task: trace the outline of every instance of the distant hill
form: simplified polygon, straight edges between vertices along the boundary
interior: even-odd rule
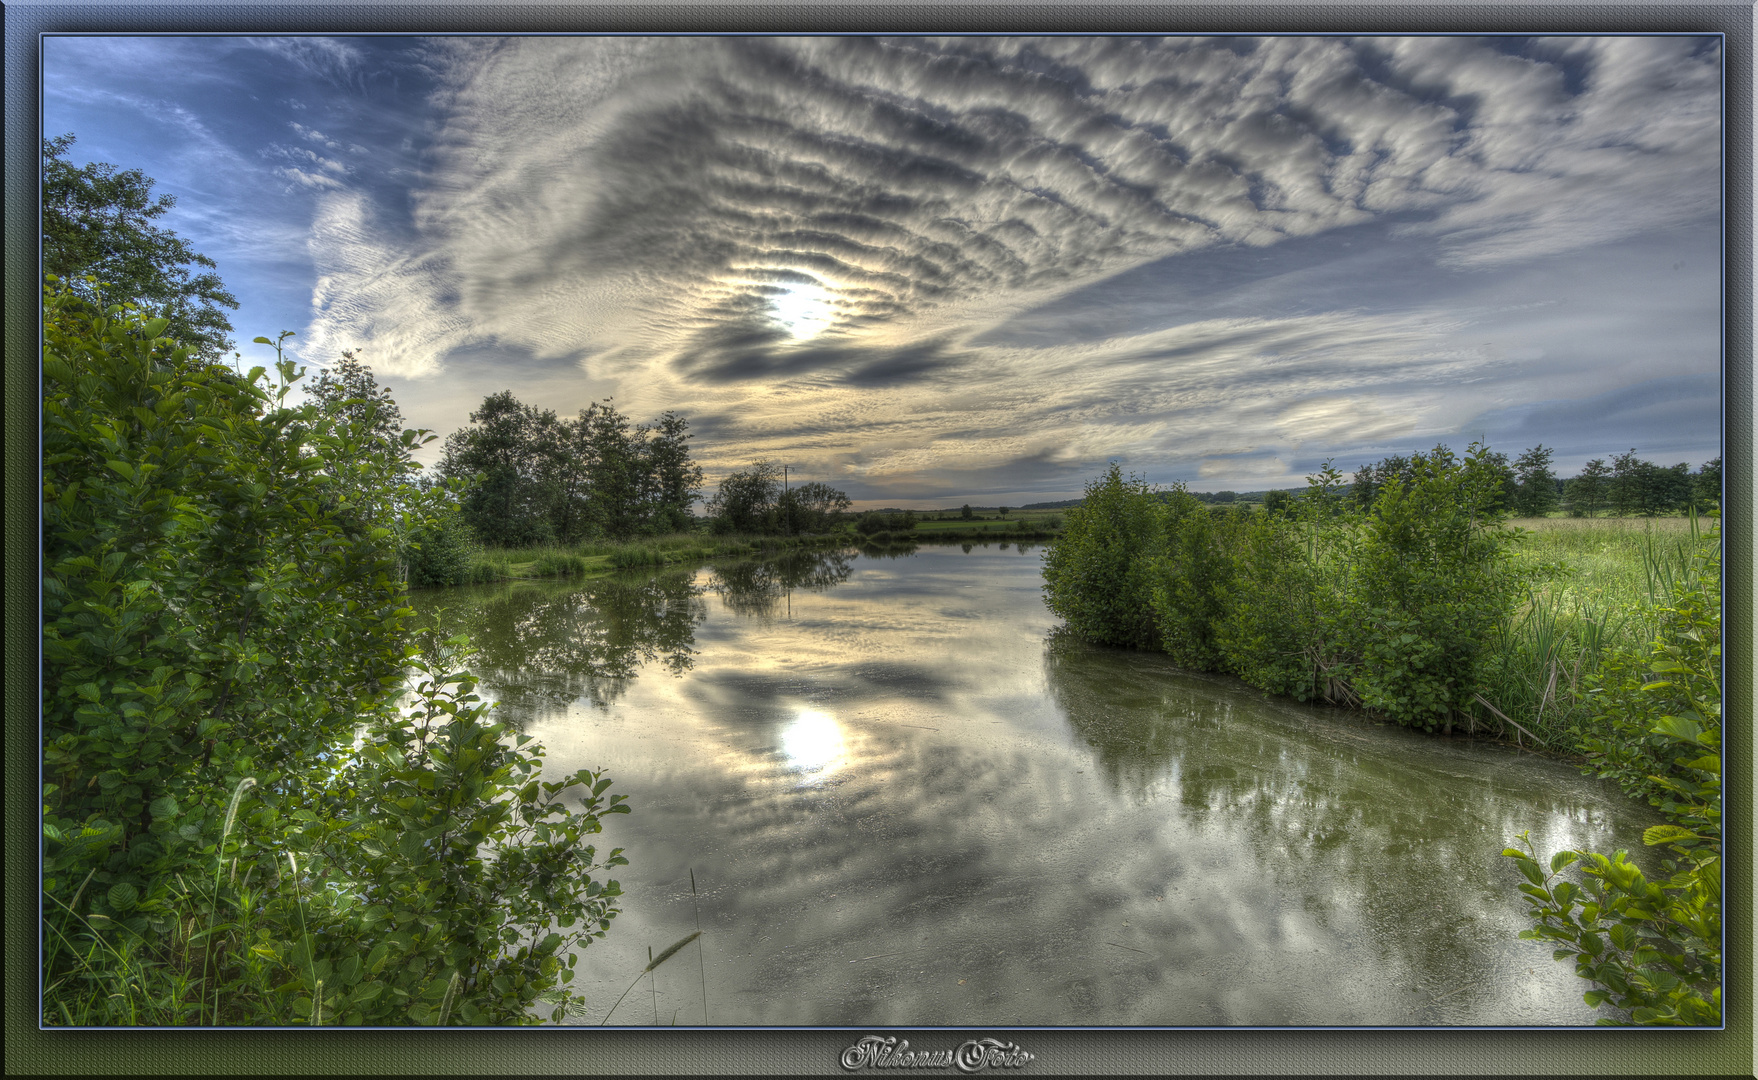
[[[1020,509],[1027,510],[1042,510],[1065,509],[1081,505],[1085,499],[1078,498],[1067,500],[1026,504]]]

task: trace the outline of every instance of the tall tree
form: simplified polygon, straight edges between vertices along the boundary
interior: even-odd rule
[[[672,410],[659,416],[647,447],[648,464],[655,483],[655,516],[663,528],[676,531],[687,529],[692,525],[691,507],[703,485],[703,469],[690,460],[688,441],[691,437],[686,419]]]
[[[1557,507],[1559,501],[1555,474],[1551,468],[1553,451],[1540,444],[1526,451],[1515,460],[1514,467],[1516,482],[1514,496],[1515,510],[1522,517],[1543,517]]]
[[[1670,467],[1654,467],[1647,488],[1648,497],[1644,507],[1644,516],[1654,516],[1686,511],[1692,502],[1693,486],[1689,464],[1682,462]]]
[[[1722,499],[1722,460],[1719,456],[1705,463],[1693,477],[1693,496],[1699,508],[1719,507]]]
[[[103,303],[131,302],[170,321],[164,334],[183,344],[200,360],[217,361],[232,348],[232,326],[221,308],[237,310],[239,301],[223,286],[213,259],[196,252],[178,234],[152,224],[177,203],[174,195],[153,196],[154,181],[135,169],[117,171],[114,165],[94,162],[78,168],[65,158],[76,137],[66,134],[42,142],[42,243],[43,271],[61,278],[76,295],[91,303],[100,299],[97,287],[83,280],[89,275],[101,283]]]
[[[790,533],[827,531],[851,505],[851,501],[845,493],[821,482],[813,481],[796,486],[783,492],[779,502],[779,516],[784,528]]]
[[[463,511],[468,524],[481,542],[502,546],[520,546],[550,540],[553,531],[538,486],[539,463],[535,434],[544,421],[538,411],[517,401],[510,390],[486,397],[481,408],[469,415],[473,428],[460,429],[446,438],[440,472],[447,477],[482,477],[463,497]]]
[[[604,533],[624,540],[644,530],[646,508],[643,497],[648,487],[644,477],[646,428],[631,429],[629,422],[607,399],[604,403],[594,402],[579,417],[590,456],[591,499],[595,523]]]
[[[778,505],[782,494],[782,468],[769,461],[759,461],[746,471],[733,473],[722,480],[717,493],[708,505],[709,514],[715,519],[715,529],[725,532],[766,532],[775,526]]]
[[[1614,456],[1611,463],[1612,471],[1607,487],[1607,500],[1614,514],[1624,516],[1640,513],[1645,505],[1645,473],[1653,468],[1652,464],[1637,458],[1635,447],[1628,451]]]
[[[386,444],[395,445],[402,430],[402,417],[389,388],[378,383],[371,370],[353,350],[344,350],[334,367],[322,368],[318,377],[306,390],[307,394],[327,414],[345,419],[360,426],[367,433]]]
[[[1604,460],[1596,458],[1586,462],[1580,474],[1568,481],[1565,490],[1571,515],[1594,517],[1600,508],[1606,505],[1612,472]]]

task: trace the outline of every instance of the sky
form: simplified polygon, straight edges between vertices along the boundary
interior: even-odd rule
[[[1076,497],[1112,461],[1152,482],[1211,492],[1297,486],[1328,459],[1345,472],[1390,455],[1482,439],[1511,457],[1542,443],[1563,475],[1631,448],[1658,464],[1704,463],[1720,451],[1722,52],[1716,36],[1584,37],[283,37],[48,37],[43,44],[43,134],[75,134],[69,158],[140,169],[179,202],[161,221],[214,260],[242,307],[229,315],[247,363],[270,355],[250,339],[292,329],[291,355],[314,370],[353,348],[392,391],[407,424],[447,435],[496,391],[567,417],[606,398],[637,423],[674,409],[686,417],[710,484],[763,458],[846,491],[858,506],[1016,505]]]

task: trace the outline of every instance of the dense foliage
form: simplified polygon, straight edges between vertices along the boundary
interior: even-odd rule
[[[846,493],[815,481],[788,487],[782,467],[770,461],[758,461],[746,470],[733,472],[722,480],[715,495],[707,503],[711,530],[720,534],[794,534],[827,532],[835,527],[852,504]]]
[[[1526,834],[1521,848],[1505,849],[1527,880],[1521,885],[1536,925],[1520,936],[1553,942],[1555,959],[1575,961],[1577,973],[1597,986],[1583,995],[1590,1005],[1609,1004],[1638,1024],[1713,1026],[1721,1023],[1721,731],[1719,545],[1712,530],[1695,573],[1678,583],[1656,640],[1643,652],[1619,651],[1606,662],[1593,697],[1599,710],[1594,727],[1576,733],[1593,769],[1659,808],[1668,822],[1647,829],[1643,842],[1669,850],[1660,878],[1651,878],[1629,862],[1628,853],[1559,852],[1542,868]],[[1583,881],[1557,880],[1571,864],[1580,866]]]
[[[464,520],[479,542],[503,548],[548,543],[572,544],[598,537],[623,539],[690,528],[690,508],[702,483],[702,471],[689,457],[687,420],[668,411],[651,425],[634,426],[608,402],[595,402],[570,420],[519,402],[509,390],[488,397],[470,417],[471,425],[447,437],[439,471],[444,477],[473,480],[461,503]]]
[[[1158,493],[1139,480],[1124,480],[1117,465],[1088,488],[1084,504],[1070,512],[1065,531],[1045,555],[1045,599],[1073,631],[1093,641],[1166,651],[1191,669],[1228,671],[1263,689],[1300,698],[1364,706],[1402,723],[1430,729],[1478,720],[1475,698],[1494,631],[1519,599],[1519,579],[1507,560],[1517,534],[1499,524],[1505,461],[1476,445],[1462,460],[1443,447],[1400,461],[1375,479],[1371,504],[1359,509],[1360,486],[1348,490],[1330,466],[1311,478],[1305,495],[1258,512],[1226,504],[1205,506],[1180,488]]]
[[[1577,476],[1564,482],[1561,505],[1571,516],[1594,517],[1605,511],[1618,516],[1655,516],[1718,508],[1721,501],[1721,458],[1712,459],[1693,474],[1687,462],[1665,467],[1637,458],[1635,449],[1613,456],[1610,466],[1603,458],[1590,459]]]
[[[491,723],[443,657],[414,658],[407,643],[399,534],[427,525],[446,493],[409,483],[405,453],[384,453],[367,414],[287,400],[299,372],[287,361],[240,376],[165,335],[170,323],[54,287],[45,295],[43,368],[43,1004],[47,1024],[203,1024],[523,1022],[540,995],[565,993],[564,945],[606,928],[617,887],[594,881],[595,851],[576,842],[621,807],[595,775],[538,782],[539,752]],[[407,716],[395,704],[412,664],[424,675]],[[573,809],[561,797],[584,786],[591,794]],[[422,435],[403,431],[394,442],[406,452]]]
[[[117,171],[113,165],[95,162],[76,169],[66,158],[75,136],[68,134],[43,141],[41,242],[44,273],[56,276],[81,299],[101,306],[96,283],[102,280],[108,302],[130,301],[167,319],[163,332],[203,360],[218,361],[231,347],[231,326],[222,309],[238,309],[238,300],[224,288],[212,259],[194,251],[186,240],[152,223],[176,205],[175,195],[151,195],[155,182],[137,170]]]

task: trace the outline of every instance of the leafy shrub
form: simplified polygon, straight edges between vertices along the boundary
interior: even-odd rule
[[[1340,652],[1334,627],[1341,605],[1341,582],[1323,571],[1316,558],[1316,545],[1307,534],[1267,511],[1252,515],[1239,525],[1232,561],[1233,571],[1225,607],[1215,625],[1214,640],[1227,669],[1255,688],[1305,701],[1322,700],[1352,704],[1348,681],[1354,662]]]
[[[1352,682],[1364,706],[1405,724],[1432,729],[1468,712],[1483,679],[1483,668],[1500,626],[1509,618],[1522,590],[1509,558],[1516,533],[1499,527],[1484,514],[1498,506],[1501,469],[1483,446],[1474,444],[1465,459],[1457,462],[1443,446],[1413,459],[1409,483],[1395,478],[1384,486],[1360,530],[1350,535],[1349,617],[1344,622],[1351,650],[1361,657]]]
[[[1162,648],[1181,666],[1202,672],[1219,668],[1222,660],[1217,634],[1231,592],[1233,575],[1232,538],[1240,531],[1233,515],[1213,516],[1199,500],[1180,488],[1167,493],[1162,503],[1163,553],[1155,558],[1151,568],[1153,583],[1149,600]]]
[[[475,552],[468,529],[457,509],[446,508],[436,512],[430,521],[412,528],[406,537],[401,557],[406,567],[408,584],[413,588],[422,588],[465,584],[470,582],[472,563]]]
[[[1300,698],[1369,707],[1401,723],[1432,729],[1466,713],[1474,701],[1496,633],[1520,594],[1520,578],[1507,558],[1515,534],[1501,527],[1493,511],[1502,470],[1497,459],[1475,444],[1462,462],[1443,446],[1411,460],[1408,479],[1393,478],[1381,487],[1368,512],[1352,511],[1338,472],[1326,462],[1299,500],[1287,499],[1279,511],[1210,510],[1180,487],[1157,493],[1140,480],[1124,480],[1116,464],[1092,486],[1045,558],[1046,603],[1078,634],[1093,641],[1165,650],[1187,668],[1233,671],[1255,687]]]
[[[53,1024],[211,1024],[508,1022],[529,1020],[529,1006],[566,979],[559,951],[574,936],[603,931],[617,887],[592,881],[593,853],[575,842],[620,806],[595,775],[544,783],[534,779],[541,753],[482,718],[465,678],[426,661],[412,717],[390,706],[410,663],[396,534],[430,527],[443,499],[410,483],[403,457],[372,453],[362,425],[284,401],[299,373],[280,360],[277,382],[201,363],[130,309],[86,307],[51,287],[43,305],[43,1021]],[[557,799],[584,784],[592,793],[573,811]]]
[[[1505,849],[1528,881],[1521,885],[1536,925],[1519,936],[1554,942],[1556,960],[1575,959],[1577,974],[1598,985],[1583,996],[1590,1005],[1611,1004],[1637,1024],[1715,1026],[1721,1022],[1721,748],[1720,619],[1714,601],[1719,583],[1719,550],[1715,547],[1696,578],[1681,582],[1664,631],[1640,665],[1627,655],[1607,662],[1607,674],[1614,692],[1602,696],[1603,734],[1591,740],[1594,765],[1635,794],[1645,794],[1671,820],[1645,830],[1644,843],[1667,848],[1675,858],[1664,861],[1665,880],[1651,880],[1628,862],[1625,850],[1611,856],[1575,851],[1554,854],[1547,874],[1524,833],[1523,849]],[[1580,862],[1585,882],[1554,881],[1565,868]],[[1650,675],[1631,691],[1631,672],[1643,666]],[[1646,778],[1635,775],[1642,764],[1660,760],[1660,767]]]
[[[1163,542],[1162,505],[1144,480],[1124,477],[1114,462],[1103,477],[1087,484],[1082,505],[1069,510],[1065,530],[1044,554],[1045,599],[1050,611],[1064,619],[1072,631],[1091,641],[1142,648],[1158,648],[1159,632],[1152,607],[1153,568]]]
[[[1700,540],[1696,571],[1675,584],[1672,602],[1656,610],[1660,636],[1647,650],[1620,649],[1612,652],[1589,683],[1585,699],[1593,721],[1570,728],[1578,749],[1598,776],[1615,780],[1629,794],[1659,805],[1668,795],[1668,785],[1688,778],[1672,760],[1673,737],[1655,729],[1667,716],[1680,716],[1719,731],[1720,581],[1711,569],[1719,566],[1719,529],[1713,529]]]

